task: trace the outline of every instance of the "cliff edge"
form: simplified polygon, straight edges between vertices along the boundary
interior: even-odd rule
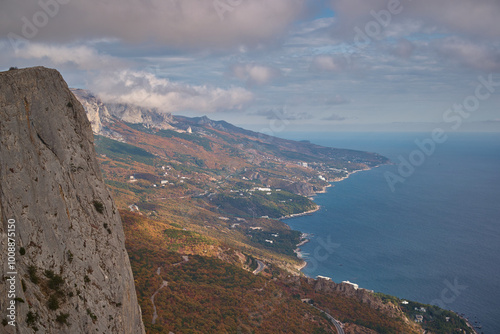
[[[132,272],[124,243],[124,234],[119,214],[103,180],[95,155],[92,130],[82,106],[68,88],[58,71],[41,67],[0,72],[0,254],[2,273],[5,284],[0,284],[0,332],[15,333],[144,333],[140,309],[138,305]]]

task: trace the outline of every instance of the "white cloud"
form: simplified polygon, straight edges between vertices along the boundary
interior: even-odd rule
[[[85,40],[107,38],[115,38],[127,43],[142,44],[146,43],[184,49],[217,48],[233,48],[241,45],[256,46],[267,43],[272,43],[280,36],[285,33],[290,24],[307,13],[309,4],[313,0],[254,0],[250,1],[202,0],[97,0],[75,1],[62,5],[53,0],[54,5],[47,14],[37,1],[3,1],[0,16],[0,34],[4,36],[11,32],[23,36],[24,18],[32,23],[42,16],[36,14],[41,13],[48,19],[39,27],[35,27],[36,33],[24,37],[31,40],[64,43],[71,43],[77,40]]]
[[[253,115],[264,116],[268,120],[294,121],[299,120],[308,120],[313,119],[313,115],[311,113],[302,111],[291,111],[284,107],[282,108],[278,108],[262,109],[250,114]]]
[[[90,82],[90,89],[98,94],[103,101],[113,103],[127,103],[143,107],[156,108],[161,111],[175,113],[175,112],[192,111],[210,113],[220,111],[241,109],[254,98],[252,93],[240,87],[233,87],[226,89],[204,86],[199,86],[176,83],[169,80],[155,77],[152,73],[125,70],[113,73],[102,73]]]
[[[327,105],[333,106],[331,105],[338,105],[350,103],[351,101],[342,96],[337,94],[337,95],[330,97],[326,98],[323,102]]]
[[[123,66],[127,63],[124,60],[110,56],[101,54],[94,49],[86,45],[66,46],[51,45],[38,43],[28,43],[22,48],[16,50],[15,55],[20,58],[36,60],[45,59],[50,61],[54,66],[58,66],[70,64],[76,65],[76,68],[83,70],[108,69],[119,66]]]
[[[280,70],[276,68],[268,66],[255,64],[238,64],[232,66],[231,70],[231,74],[237,78],[247,83],[247,85],[264,85],[269,83],[273,80],[281,76],[282,74]]]
[[[398,41],[394,47],[393,46],[392,53],[395,55],[402,58],[409,58],[413,53],[416,47],[415,44],[404,38],[399,40]]]
[[[324,71],[335,72],[340,72],[346,69],[348,66],[347,60],[341,56],[335,56],[321,55],[314,58],[311,65],[311,70],[320,72]]]
[[[368,22],[377,20],[370,12],[379,13],[384,10],[387,15],[389,3],[400,3],[388,18],[381,17],[384,21],[389,22],[388,29],[396,22],[409,19],[422,22],[422,29],[438,27],[446,29],[448,33],[454,33],[488,39],[497,39],[500,34],[500,2],[496,0],[439,0],[399,1],[377,0],[330,0],[332,7],[340,19],[337,33],[353,33],[353,28],[357,26],[363,30]]]
[[[321,120],[332,121],[343,121],[347,119],[348,118],[335,114],[331,114],[331,115],[321,118]]]
[[[475,43],[470,41],[458,38],[448,38],[435,43],[435,47],[440,54],[445,57],[472,68],[488,71],[500,71],[500,50],[494,47],[490,44],[487,45]]]

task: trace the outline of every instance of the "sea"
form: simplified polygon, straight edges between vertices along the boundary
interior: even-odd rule
[[[434,304],[466,316],[472,325],[480,327],[477,333],[500,334],[500,133],[447,133],[444,141],[434,142],[431,133],[281,133],[283,139],[308,140],[319,145],[375,152],[388,157],[394,164],[355,173],[343,181],[333,183],[326,193],[315,196],[314,201],[321,206],[320,210],[310,215],[292,218],[284,221],[293,228],[308,234],[309,242],[301,247],[301,252],[308,264],[302,271],[309,277],[326,276],[336,282],[349,281],[364,288],[427,304]],[[424,150],[417,145],[416,141],[427,143]],[[401,161],[407,161],[411,166],[402,167]]]

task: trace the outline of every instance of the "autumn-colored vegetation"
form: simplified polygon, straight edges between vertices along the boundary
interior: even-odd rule
[[[121,214],[138,296],[147,333],[337,333],[322,309],[347,324],[346,333],[355,333],[359,330],[383,333],[417,333],[416,325],[406,318],[412,315],[399,309],[396,302],[371,294],[366,298],[318,288],[315,281],[293,275],[302,262],[293,252],[302,235],[275,218],[315,209],[315,204],[297,189],[321,190],[329,183],[319,178],[319,174],[331,180],[345,176],[347,172],[383,163],[385,159],[360,152],[328,149],[305,143],[296,147],[290,142],[265,136],[257,137],[243,129],[223,130],[232,126],[222,123],[215,126],[190,123],[194,133],[171,130],[146,129],[141,125],[117,122],[107,125],[122,136],[126,143],[96,136],[96,148],[104,177],[113,194]],[[258,266],[258,260],[267,265],[258,276],[252,273]],[[154,294],[157,317],[153,324],[154,307],[151,298]],[[301,299],[312,299],[314,304],[304,303]],[[271,191],[255,189],[270,187]]]

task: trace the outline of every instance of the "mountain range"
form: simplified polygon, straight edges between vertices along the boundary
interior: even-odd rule
[[[349,283],[336,283],[325,277],[307,278],[300,271],[306,262],[298,256],[298,248],[310,237],[289,228],[283,221],[285,217],[310,213],[318,209],[312,196],[357,171],[389,163],[389,159],[374,153],[323,147],[306,141],[297,142],[264,135],[205,117],[188,118],[130,105],[105,103],[89,91],[68,88],[58,71],[42,68],[35,68],[1,73],[0,158],[2,236],[8,231],[10,218],[19,221],[17,252],[18,279],[22,287],[16,300],[20,332],[76,333],[103,332],[196,333],[421,333],[473,332],[462,319],[452,312],[363,289]]]

